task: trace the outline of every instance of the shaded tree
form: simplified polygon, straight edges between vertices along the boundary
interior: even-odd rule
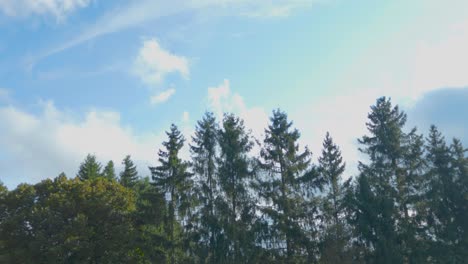
[[[183,160],[178,156],[184,144],[185,139],[174,123],[166,133],[168,140],[163,142],[164,150],[159,150],[159,160],[160,165],[155,167],[150,167],[153,183],[160,191],[166,195],[168,206],[166,218],[168,240],[170,241],[169,250],[169,263],[177,263],[176,254],[183,254],[181,246],[182,230],[176,230],[178,223],[182,223],[187,215],[191,205],[190,191],[192,186],[192,174],[188,172],[189,163]]]
[[[136,183],[138,179],[138,172],[136,167],[131,159],[131,155],[127,155],[122,162],[123,166],[124,164],[124,168],[123,170],[120,174],[119,182],[124,186],[128,188],[133,188]]]
[[[96,156],[89,154],[88,154],[83,162],[81,163],[77,176],[80,180],[84,180],[95,179],[102,176],[101,171],[102,165],[96,160]]]
[[[111,159],[106,165],[103,170],[102,175],[105,178],[110,180],[114,180],[116,179],[116,175],[113,161]]]

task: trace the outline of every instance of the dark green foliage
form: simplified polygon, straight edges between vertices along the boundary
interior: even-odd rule
[[[286,113],[276,110],[270,120],[270,124],[267,130],[261,155],[260,167],[264,173],[260,174],[258,187],[265,204],[262,208],[268,228],[267,241],[262,241],[272,252],[279,261],[296,263],[301,261],[302,252],[307,251],[310,258],[313,254],[314,248],[312,244],[315,237],[315,228],[313,219],[315,215],[315,206],[313,196],[313,190],[319,186],[309,171],[310,159],[311,154],[307,148],[301,153],[297,142],[300,136],[298,130],[292,128],[292,122],[288,121]],[[304,230],[299,224],[306,223]],[[305,200],[305,195],[313,198]]]
[[[185,139],[181,133],[175,125],[171,125],[170,131],[166,133],[169,141],[163,142],[164,150],[159,150],[159,160],[160,165],[156,167],[150,167],[154,184],[160,192],[168,196],[167,203],[166,226],[166,230],[169,242],[169,254],[168,258],[170,264],[180,262],[181,257],[175,256],[183,253],[181,246],[183,242],[182,239],[182,230],[178,223],[183,223],[187,218],[191,203],[190,191],[193,184],[191,179],[192,174],[187,171],[189,163],[184,161],[179,157],[179,153],[183,146]]]
[[[344,200],[346,192],[346,188],[350,183],[350,179],[344,185],[342,177],[345,170],[345,166],[338,146],[333,141],[328,132],[327,133],[323,145],[322,155],[318,159],[319,164],[318,171],[323,182],[321,187],[323,191],[323,196],[321,206],[322,215],[321,219],[322,225],[320,259],[321,263],[349,263],[350,259],[346,246],[350,237],[349,228],[345,223],[345,215]]]
[[[109,180],[114,180],[116,179],[116,175],[113,161],[112,160],[108,162],[103,171],[102,174],[103,177]]]
[[[223,195],[218,201],[217,205],[219,213],[219,219],[223,230],[225,247],[226,247],[224,263],[243,263],[247,262],[251,254],[250,250],[254,248],[254,241],[250,238],[251,232],[250,228],[254,219],[254,205],[249,193],[249,179],[253,175],[249,165],[249,160],[248,153],[253,148],[253,143],[250,136],[245,129],[243,121],[232,114],[228,114],[223,118],[222,128],[219,133],[220,156],[217,161],[219,169],[219,186]]]
[[[120,174],[119,182],[124,186],[128,188],[132,188],[136,183],[138,179],[138,174],[137,169],[132,160],[130,155],[127,155],[122,162],[123,166],[124,164],[124,168],[123,170]]]
[[[64,177],[59,177],[54,180],[46,180],[33,186],[25,184],[19,186],[14,190],[1,197],[5,214],[0,223],[0,236],[4,241],[0,254],[9,263],[112,263],[133,262],[129,254],[132,250],[129,238],[132,231],[131,222],[131,215],[135,208],[135,202],[133,194],[118,184],[101,178],[82,181],[77,179],[69,180]]]
[[[198,199],[201,203],[198,215],[199,226],[197,231],[200,237],[199,246],[199,256],[203,262],[212,263],[218,263],[220,259],[220,255],[225,255],[218,247],[217,239],[221,234],[221,228],[219,223],[215,206],[216,200],[219,194],[218,185],[217,169],[216,164],[218,140],[217,141],[218,127],[213,113],[206,113],[202,120],[198,122],[195,130],[195,134],[192,138],[193,143],[190,146],[192,157],[193,167],[198,184],[196,186]]]
[[[403,130],[406,120],[406,114],[400,111],[398,106],[392,106],[390,99],[383,97],[377,100],[376,105],[372,106],[368,116],[369,120],[367,126],[370,136],[364,136],[358,141],[363,147],[359,150],[368,156],[368,162],[360,162],[359,167],[360,172],[356,196],[355,229],[361,241],[366,248],[365,254],[368,261],[374,261],[380,263],[401,263],[406,261],[413,262],[417,260],[422,261],[423,257],[419,255],[419,250],[423,247],[422,242],[417,236],[418,224],[416,211],[422,191],[421,187],[421,174],[423,169],[422,156],[422,136],[416,134],[415,128],[407,134]]]
[[[88,154],[84,161],[81,163],[77,176],[80,180],[84,180],[95,179],[102,176],[101,171],[102,165],[98,162],[97,161],[95,156],[90,154]]]
[[[438,238],[430,242],[430,254],[437,262],[456,263],[461,263],[468,258],[468,254],[466,250],[468,243],[468,228],[467,224],[468,218],[467,208],[468,200],[467,184],[468,174],[467,175],[468,162],[464,154],[465,150],[459,140],[454,140],[452,146],[447,146],[444,138],[434,125],[432,126],[429,134],[427,148],[427,160],[429,168],[426,176],[428,180],[428,190],[426,199],[428,207],[428,213],[427,218],[429,234]]]
[[[328,133],[323,142],[323,149],[317,165],[311,164],[311,151],[299,147],[300,134],[283,111],[274,110],[262,144],[254,140],[240,118],[228,113],[219,125],[212,114],[207,112],[197,124],[190,148],[191,163],[180,158],[185,139],[174,124],[167,133],[168,139],[159,151],[158,166],[150,167],[151,177],[140,178],[129,155],[123,161],[124,168],[117,184],[113,161],[109,161],[103,169],[94,155],[88,155],[81,164],[76,178],[69,180],[63,172],[53,180],[46,180],[34,185],[22,184],[10,191],[0,182],[0,263],[409,263],[466,263],[468,257],[468,161],[465,148],[458,139],[448,143],[436,127],[432,125],[426,140],[414,129],[405,132],[406,115],[386,97],[378,98],[368,115],[367,134],[358,140],[364,159],[358,164],[359,173],[344,181],[345,165],[339,148]],[[255,141],[260,147],[260,155],[252,154],[257,151]]]

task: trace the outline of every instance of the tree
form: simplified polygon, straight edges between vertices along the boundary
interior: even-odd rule
[[[116,179],[116,175],[113,161],[111,159],[104,168],[103,173],[102,171],[102,176],[107,179],[112,180]]]
[[[138,179],[138,174],[137,169],[132,160],[130,155],[127,155],[124,159],[122,163],[124,165],[124,169],[120,174],[120,178],[119,180],[122,185],[128,188],[132,188],[136,183]]]
[[[349,238],[347,227],[344,220],[344,198],[346,191],[346,187],[350,184],[348,179],[346,186],[343,182],[342,176],[345,170],[345,165],[339,147],[333,141],[329,133],[327,131],[323,144],[322,154],[319,158],[318,172],[324,181],[322,187],[323,191],[322,214],[322,220],[324,227],[321,244],[321,262],[326,263],[343,263],[348,261],[348,256],[346,256],[346,245]]]
[[[176,263],[176,251],[181,252],[180,244],[181,230],[176,230],[177,222],[182,222],[190,207],[190,190],[192,186],[192,174],[188,172],[189,163],[184,161],[179,157],[179,153],[183,146],[185,140],[183,136],[176,126],[172,124],[169,132],[165,132],[168,137],[168,141],[163,142],[164,150],[159,150],[159,161],[160,165],[156,167],[150,167],[154,184],[160,191],[168,196],[167,223],[167,233],[170,241],[169,252],[169,263]]]
[[[192,137],[193,144],[190,147],[194,172],[197,178],[198,199],[201,201],[201,207],[199,213],[199,218],[200,224],[199,231],[201,238],[201,243],[206,246],[208,252],[204,253],[200,252],[199,254],[210,263],[216,263],[220,261],[218,254],[222,252],[217,251],[216,239],[220,234],[220,229],[215,209],[215,202],[218,195],[217,184],[218,184],[216,163],[217,159],[217,148],[218,144],[217,139],[218,127],[213,113],[206,112],[202,120],[198,121],[195,131],[195,136]]]
[[[276,109],[271,118],[263,143],[260,165],[264,173],[259,180],[259,186],[261,194],[266,204],[262,208],[263,213],[268,217],[267,222],[271,222],[270,235],[270,241],[265,241],[273,250],[279,259],[288,262],[299,262],[301,252],[305,249],[310,251],[310,230],[303,229],[301,225],[306,221],[306,216],[312,217],[315,205],[304,199],[307,191],[311,198],[313,190],[317,186],[310,170],[310,158],[311,154],[307,148],[300,153],[297,141],[301,137],[298,129],[292,129],[292,122],[288,121],[286,113]],[[281,252],[284,247],[286,252]]]
[[[381,96],[372,108],[368,116],[369,120],[366,124],[370,135],[366,135],[357,141],[364,147],[358,149],[368,156],[368,161],[359,163],[360,176],[358,192],[363,191],[371,193],[365,194],[356,194],[357,203],[356,212],[356,229],[360,238],[367,247],[367,259],[374,262],[383,263],[399,263],[407,261],[413,262],[416,257],[419,241],[413,239],[416,228],[415,216],[409,213],[414,210],[417,203],[415,199],[420,191],[419,188],[421,164],[421,136],[417,135],[414,128],[408,135],[402,131],[407,118],[405,113],[400,111],[398,106],[392,106],[390,99]],[[373,219],[369,222],[361,222],[362,219]],[[369,201],[358,201],[363,198],[369,199]],[[368,208],[361,208],[364,204]],[[371,214],[366,216],[361,214]],[[363,185],[365,182],[368,186]]]
[[[223,230],[229,242],[227,248],[227,259],[223,262],[238,263],[243,263],[248,262],[248,256],[254,245],[249,233],[254,217],[254,205],[249,194],[249,180],[252,176],[252,172],[249,166],[249,160],[248,153],[252,149],[253,145],[250,135],[246,132],[243,121],[232,114],[228,114],[224,116],[222,127],[219,131],[220,158],[218,158],[219,176],[219,183],[223,198],[218,207],[221,212],[220,217],[222,222]]]
[[[465,151],[459,140],[455,140],[451,146],[447,146],[445,139],[435,126],[431,126],[427,142],[427,154],[426,158],[429,167],[426,176],[429,186],[426,198],[428,205],[428,213],[427,217],[428,229],[429,234],[437,239],[430,239],[431,243],[429,251],[431,256],[438,262],[457,263],[461,263],[467,258],[466,247],[468,245],[467,220],[468,222],[467,213],[467,172],[468,164],[464,153]]]
[[[88,154],[83,162],[81,163],[77,176],[80,180],[84,180],[95,179],[102,176],[101,171],[101,164],[97,161],[95,156],[90,154]]]
[[[0,256],[5,256],[5,263],[108,263],[135,262],[129,253],[133,251],[131,240],[133,230],[131,216],[135,209],[135,201],[133,193],[115,182],[100,178],[82,181],[77,178],[69,180],[62,176],[50,180],[46,180],[34,185],[23,184],[7,194],[2,203],[5,207],[5,216],[0,223],[0,236],[5,243],[0,249]]]

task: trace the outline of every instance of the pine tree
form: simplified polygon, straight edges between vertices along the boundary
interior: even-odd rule
[[[80,180],[86,180],[95,179],[102,176],[101,171],[102,165],[98,162],[97,162],[96,158],[94,155],[88,154],[84,161],[81,163],[77,176]]]
[[[326,263],[343,263],[348,260],[345,255],[347,239],[348,239],[346,227],[344,221],[344,198],[346,189],[342,177],[345,170],[345,165],[339,147],[333,141],[328,131],[323,142],[323,143],[322,155],[318,159],[319,163],[318,170],[320,176],[324,181],[322,186],[324,195],[322,205],[323,216],[322,219],[325,226],[322,236],[321,258],[321,262]]]
[[[370,135],[358,140],[363,147],[359,150],[368,156],[368,163],[359,162],[360,177],[366,177],[371,192],[372,204],[367,201],[358,201],[358,204],[367,204],[377,212],[372,212],[373,216],[358,215],[362,213],[370,213],[369,208],[356,211],[358,219],[374,219],[369,223],[370,227],[365,227],[361,225],[356,226],[358,232],[363,240],[367,240],[368,252],[372,252],[368,257],[373,261],[381,263],[398,263],[406,261],[411,261],[414,248],[418,248],[417,241],[410,237],[416,228],[414,218],[410,213],[418,202],[410,199],[417,197],[419,176],[416,172],[420,169],[421,141],[414,128],[408,135],[402,131],[407,118],[405,113],[400,111],[398,106],[392,106],[390,99],[384,97],[377,99],[376,105],[372,106],[368,116],[369,120],[366,124]],[[365,196],[356,193],[357,199]],[[371,227],[370,232],[366,230]],[[356,190],[361,191],[361,187]]]
[[[298,262],[302,251],[306,248],[311,248],[308,244],[310,238],[307,234],[314,227],[304,230],[301,226],[307,215],[314,212],[314,206],[304,199],[304,190],[310,192],[316,187],[309,172],[311,154],[307,148],[301,153],[297,141],[301,135],[297,129],[292,129],[292,122],[288,121],[286,113],[276,109],[270,119],[271,123],[266,131],[261,157],[260,166],[264,172],[259,181],[260,191],[266,205],[262,208],[267,218],[267,222],[271,223],[270,234],[270,241],[264,242],[273,249],[273,254],[289,263]],[[307,208],[311,212],[306,212],[302,208]],[[286,252],[281,252],[284,247]],[[313,224],[312,220],[308,222]]]
[[[216,238],[220,233],[220,229],[215,209],[215,201],[218,195],[217,182],[218,184],[216,163],[217,155],[217,138],[218,128],[213,113],[206,112],[202,120],[198,121],[195,131],[195,135],[192,139],[193,143],[190,147],[194,171],[197,177],[197,186],[199,199],[201,202],[201,208],[199,212],[201,243],[207,246],[207,252],[202,259],[206,259],[210,263],[215,263],[219,262],[219,258],[216,243]]]
[[[132,160],[130,155],[127,155],[122,162],[124,166],[124,170],[120,173],[120,177],[119,182],[124,186],[128,188],[133,188],[135,185],[138,179],[138,174],[137,169]]]
[[[103,173],[102,171],[102,176],[107,179],[112,180],[116,179],[116,175],[113,161],[111,159],[104,168]]]
[[[192,174],[188,172],[189,163],[184,161],[179,157],[179,153],[183,146],[185,139],[174,123],[170,128],[170,132],[166,132],[169,141],[162,142],[165,150],[159,150],[159,160],[160,165],[156,167],[150,167],[153,183],[158,189],[168,197],[167,224],[167,233],[170,241],[169,250],[169,263],[176,263],[176,251],[181,251],[180,244],[180,235],[180,231],[176,230],[177,223],[182,223],[188,211],[191,204],[189,192],[192,186]]]
[[[461,263],[467,258],[466,249],[468,240],[467,237],[467,186],[466,184],[468,163],[464,154],[465,151],[461,144],[458,140],[454,140],[452,146],[447,146],[445,139],[435,126],[431,126],[429,135],[427,141],[427,155],[426,159],[429,167],[426,177],[429,185],[427,196],[428,208],[429,212],[427,221],[431,238],[435,237],[437,239],[431,239],[430,255],[438,262],[455,263]]]
[[[227,114],[223,120],[222,127],[219,131],[220,156],[218,160],[219,174],[219,183],[224,199],[221,204],[220,208],[222,225],[227,238],[230,242],[228,248],[233,250],[227,250],[228,259],[223,262],[238,263],[246,263],[248,255],[253,246],[252,241],[249,237],[249,231],[253,220],[254,210],[252,201],[249,192],[249,180],[252,176],[252,172],[249,166],[249,160],[248,153],[253,148],[253,143],[250,136],[244,126],[243,120],[231,114]]]

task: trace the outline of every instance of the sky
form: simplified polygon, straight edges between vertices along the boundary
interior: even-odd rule
[[[425,135],[430,124],[436,124],[448,139],[456,136],[468,145],[468,73],[468,2],[461,0],[385,0],[381,1],[363,0],[178,0],[174,1],[152,0],[0,0],[0,180],[11,189],[21,182],[34,183],[46,178],[52,178],[63,172],[73,177],[87,153],[94,154],[103,164],[112,159],[121,170],[121,160],[129,153],[135,161],[142,176],[150,175],[147,166],[156,165],[158,150],[171,123],[177,124],[189,141],[196,122],[207,111],[212,111],[221,120],[223,112],[232,112],[240,116],[255,137],[261,140],[273,108],[285,110],[301,133],[301,146],[308,146],[316,159],[321,150],[321,143],[327,130],[340,147],[348,166],[347,176],[354,175],[357,161],[363,158],[357,151],[357,139],[366,133],[365,121],[371,105],[381,96],[388,96],[408,114],[407,130],[415,125]],[[186,147],[182,155],[188,159],[189,153]]]

